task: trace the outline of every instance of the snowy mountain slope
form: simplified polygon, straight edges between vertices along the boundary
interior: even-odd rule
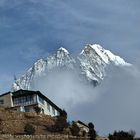
[[[70,53],[64,48],[59,48],[54,55],[50,56],[46,59],[45,60],[41,59],[36,62],[33,66],[32,68],[31,68],[20,78],[16,80],[15,81],[12,86],[12,90],[25,89],[31,89],[31,85],[33,81],[36,77],[40,77],[44,75],[48,76],[47,75],[50,70],[51,71],[56,68],[63,69],[74,70],[78,68],[78,73],[86,78],[88,81],[93,82],[94,85],[96,85],[102,81],[106,75],[105,68],[111,64],[112,66],[112,64],[116,66],[128,66],[132,65],[126,62],[121,58],[120,57],[115,55],[108,50],[106,50],[102,47],[100,45],[96,44],[93,45],[89,44],[90,45],[86,45],[85,47],[78,56],[79,57],[75,58],[71,57]]]
[[[32,81],[37,77],[39,76],[46,75],[49,70],[50,72],[53,68],[58,67],[65,67],[69,69],[72,69],[74,66],[75,61],[72,57],[71,58],[69,53],[64,47],[63,49],[62,47],[57,50],[56,54],[53,55],[48,57],[46,60],[41,59],[39,60],[35,63],[34,63],[33,67],[28,70],[27,72],[14,82],[12,86],[12,90],[26,89],[30,89]]]
[[[106,50],[102,47],[100,45],[96,44],[93,45],[89,44],[82,51],[78,57],[78,58],[80,62],[81,69],[83,74],[85,74],[87,78],[91,81],[93,80],[98,82],[96,83],[99,83],[105,76],[105,69],[108,65],[112,64],[116,66],[128,66],[132,65],[126,62],[121,58],[120,57],[115,55],[108,50]]]

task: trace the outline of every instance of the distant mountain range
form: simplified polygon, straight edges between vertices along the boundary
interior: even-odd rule
[[[32,84],[34,80],[38,77],[49,74],[49,72],[55,70],[53,69],[66,70],[78,71],[79,76],[83,79],[90,82],[95,86],[99,84],[104,78],[106,75],[106,68],[109,66],[114,65],[112,66],[127,67],[132,65],[126,62],[120,57],[105,49],[99,45],[97,44],[89,44],[85,46],[85,47],[77,57],[72,57],[70,53],[64,48],[59,48],[56,52],[56,53],[50,56],[45,59],[40,59],[35,63],[33,65],[30,69],[25,72],[25,74],[20,77],[21,78],[16,79],[12,86],[12,90],[16,91],[17,90],[21,89],[25,89],[27,90],[32,89]]]

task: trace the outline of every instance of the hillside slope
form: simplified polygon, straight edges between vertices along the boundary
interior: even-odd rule
[[[27,124],[28,124],[32,125],[35,129],[35,134],[39,134],[39,135],[43,134],[45,135],[55,133],[61,133],[58,131],[60,131],[58,123],[58,120],[61,125],[62,123],[62,128],[66,126],[66,119],[62,118],[55,118],[50,116],[44,115],[38,115],[34,113],[27,113],[15,112],[5,109],[1,107],[0,108],[0,134],[10,134],[14,135],[19,134],[25,134],[24,129]]]

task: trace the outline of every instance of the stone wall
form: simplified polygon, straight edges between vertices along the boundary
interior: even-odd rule
[[[68,135],[0,135],[0,140],[89,140],[89,138],[80,137],[76,137]]]

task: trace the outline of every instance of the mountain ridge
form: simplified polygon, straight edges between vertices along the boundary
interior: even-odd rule
[[[61,47],[52,55],[51,55],[45,59],[40,59],[35,62],[31,68],[27,70],[25,74],[20,77],[21,78],[16,79],[12,86],[12,90],[17,91],[15,90],[23,89],[27,89],[27,90],[31,89],[31,85],[34,79],[43,75],[47,75],[48,72],[51,71],[56,68],[72,70],[75,70],[78,66],[79,71],[79,75],[80,75],[84,76],[87,80],[94,83],[94,85],[96,85],[100,83],[104,78],[106,75],[105,68],[110,65],[112,64],[115,66],[131,66],[131,64],[127,63],[124,59],[114,54],[108,50],[105,49],[101,46],[97,44],[87,44],[81,52],[76,58],[72,57],[68,50],[62,47]]]

